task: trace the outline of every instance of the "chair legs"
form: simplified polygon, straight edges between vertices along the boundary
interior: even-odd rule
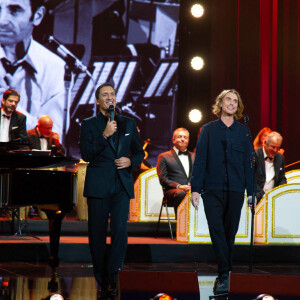
[[[168,222],[171,236],[171,237],[173,241],[173,236],[171,224],[168,211],[168,207],[166,203],[164,205],[166,209]]]
[[[173,236],[171,224],[169,215],[167,203],[166,204],[163,200],[161,205],[159,217],[156,229],[156,237],[155,235],[156,239],[158,237],[158,233],[161,217],[163,207],[165,207],[167,214],[167,218],[169,226],[169,228],[172,240],[173,240]]]
[[[155,238],[159,237],[158,236],[158,233],[160,222],[162,211],[163,205],[163,201],[160,209],[160,211],[159,218],[157,223],[156,232]]]

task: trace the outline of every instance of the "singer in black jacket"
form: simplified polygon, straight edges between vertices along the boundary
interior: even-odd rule
[[[135,121],[127,117],[115,114],[115,120],[111,120],[109,106],[116,107],[116,94],[112,84],[106,83],[98,87],[96,91],[96,97],[100,112],[96,116],[83,120],[81,129],[80,140],[80,148],[82,158],[89,163],[87,169],[84,190],[84,196],[87,197],[88,209],[89,244],[93,262],[95,277],[101,289],[101,293],[111,293],[115,290],[118,270],[123,268],[127,243],[127,232],[126,227],[129,209],[129,200],[134,197],[132,170],[136,167],[140,165],[144,157],[144,152],[140,140]],[[111,249],[109,258],[106,261],[104,257],[105,251],[108,220],[110,216],[111,242]]]

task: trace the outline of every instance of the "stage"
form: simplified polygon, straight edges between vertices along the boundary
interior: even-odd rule
[[[160,237],[155,238],[156,223],[128,222],[128,247],[125,262],[125,270],[137,271],[174,272],[194,272],[197,276],[201,299],[209,299],[217,273],[217,269],[211,244],[190,244],[180,243],[171,239],[167,224],[162,222],[159,233]],[[47,285],[51,277],[51,270],[47,265],[49,251],[48,220],[31,219],[27,220],[27,230],[24,226],[24,220],[20,224],[20,228],[16,225],[16,230],[21,228],[22,235],[10,235],[10,221],[3,219],[0,223],[1,232],[0,241],[0,278],[9,277],[13,286],[18,280],[29,286],[28,290],[32,289],[31,293],[36,294],[34,287],[39,281],[43,281],[44,295],[48,292]],[[80,221],[71,216],[63,221],[59,252],[60,263],[57,280],[65,294],[65,299],[79,299],[92,300],[96,299],[96,284],[94,280],[88,243],[87,228],[87,221]],[[271,276],[280,274],[290,276],[300,274],[300,248],[296,246],[285,245],[281,246],[253,245],[253,269],[251,274],[266,274]],[[236,245],[235,248],[233,273],[249,274],[249,245]],[[28,298],[23,296],[17,299],[24,300]],[[45,299],[40,296],[33,299]],[[85,295],[83,299],[77,295]],[[240,299],[254,299],[241,297]],[[108,245],[111,240],[108,236]],[[27,278],[26,283],[22,282]]]
[[[155,238],[156,223],[150,222],[128,222],[128,247],[126,257],[126,262],[168,263],[190,263],[194,262],[207,263],[215,263],[215,258],[211,244],[187,243],[180,243],[172,240],[166,223],[161,223],[159,233],[159,237]],[[10,235],[10,222],[6,220],[0,221],[0,241],[1,245],[0,250],[0,261],[47,262],[48,256],[49,241],[48,234],[48,220],[28,219],[26,229],[24,226],[24,221],[21,221],[20,232],[15,224],[17,235]],[[65,219],[62,224],[62,228],[59,251],[59,256],[62,263],[82,262],[89,263],[91,262],[88,243],[87,221],[79,221],[71,217]],[[253,245],[253,263],[300,263],[300,247],[297,245]],[[250,249],[250,245],[235,245],[234,262],[246,264],[249,262]],[[111,243],[108,236],[108,244]]]

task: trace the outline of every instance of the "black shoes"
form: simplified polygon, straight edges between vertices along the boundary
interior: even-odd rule
[[[117,290],[115,286],[110,285],[108,286],[102,287],[98,289],[98,296],[97,294],[98,299],[114,300],[117,294]]]
[[[213,290],[214,294],[223,294],[228,293],[229,287],[229,274],[224,274],[222,275],[217,277],[214,285]]]

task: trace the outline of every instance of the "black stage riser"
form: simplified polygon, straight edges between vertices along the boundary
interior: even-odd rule
[[[128,271],[124,270],[119,272],[118,283],[118,295],[117,300],[139,300],[152,299],[157,295],[163,293],[168,294],[173,299],[196,300],[200,299],[198,279],[196,272],[177,272],[155,271]]]
[[[212,245],[190,244],[129,244],[127,250],[125,262],[159,262],[173,263],[182,262],[192,262],[215,263]],[[49,243],[37,242],[39,243],[18,242],[7,242],[1,238],[0,243],[0,261],[10,262],[13,261],[36,262],[47,262],[48,258]],[[254,246],[254,263],[300,263],[300,246]],[[77,243],[61,243],[59,249],[60,262],[91,262],[89,247],[87,243]],[[249,246],[237,245],[235,249],[234,263],[248,263],[249,259]]]
[[[230,299],[231,300],[255,299],[258,295],[265,294],[270,295],[277,299],[283,300],[284,299],[289,300],[300,299],[300,276],[292,275],[278,275],[268,274],[234,273],[230,273],[230,285],[229,289]]]

